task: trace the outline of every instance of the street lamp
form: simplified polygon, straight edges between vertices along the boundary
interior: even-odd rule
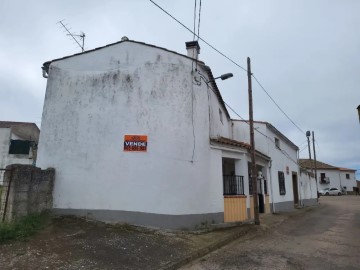
[[[232,73],[227,73],[225,74],[224,74],[218,77],[214,78],[214,80],[221,78],[219,79],[224,80],[225,80],[234,76],[233,75]]]
[[[359,117],[359,123],[360,121],[360,104],[357,108]]]
[[[311,132],[309,131],[307,131],[306,134],[308,145],[309,157],[311,163],[311,155],[310,144],[310,140]],[[311,170],[312,172],[312,169]]]

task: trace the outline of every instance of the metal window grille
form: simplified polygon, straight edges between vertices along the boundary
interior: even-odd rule
[[[278,171],[279,188],[280,195],[285,195],[286,193],[285,181],[284,172],[280,171]]]
[[[223,195],[244,195],[244,183],[243,176],[231,175],[224,175],[223,178]]]

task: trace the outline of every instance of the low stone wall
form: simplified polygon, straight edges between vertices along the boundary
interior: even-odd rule
[[[42,170],[31,165],[26,165],[14,164],[6,167],[6,170],[4,176],[3,189],[0,202],[0,221],[9,221],[34,213],[39,213],[45,210],[51,209],[53,201],[52,194],[55,176],[55,170],[51,168],[50,169]]]

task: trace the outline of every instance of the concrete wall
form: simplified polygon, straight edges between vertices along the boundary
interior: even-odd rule
[[[0,201],[0,217],[2,221],[4,214],[6,221],[10,221],[32,213],[38,213],[52,208],[52,195],[55,172],[54,169],[41,170],[40,168],[37,168],[30,165],[20,165],[16,164],[14,165],[7,166],[7,170],[4,175],[4,182],[2,195]]]
[[[166,227],[193,226],[203,221],[221,222],[223,209],[222,192],[221,160],[216,152],[210,150],[209,144],[210,130],[214,134],[227,134],[227,123],[219,123],[220,119],[216,115],[219,105],[217,100],[205,83],[195,84],[192,73],[192,59],[156,48],[131,42],[124,42],[103,49],[52,63],[50,67],[44,106],[37,164],[43,168],[52,167],[56,169],[56,181],[54,189],[54,207],[56,211],[73,213],[81,215],[96,215],[104,220],[121,221],[144,225],[149,224],[158,227]],[[148,145],[147,152],[139,153],[123,152],[123,139],[126,134],[148,135]],[[212,103],[217,105],[210,117]],[[207,74],[199,65],[201,73]]]
[[[24,154],[9,154],[9,152],[10,140],[14,140],[23,139],[11,132],[11,128],[0,128],[0,168],[4,168],[7,166],[11,164],[26,164],[30,165],[33,163],[32,152],[30,148],[30,153],[26,155]],[[0,174],[0,186],[3,182],[2,174]]]

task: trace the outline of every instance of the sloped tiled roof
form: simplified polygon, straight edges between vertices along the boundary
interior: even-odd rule
[[[316,168],[322,170],[331,170],[350,171],[356,171],[356,170],[345,168],[336,167],[323,162],[317,161],[316,162]],[[299,159],[299,162],[301,166],[302,167],[310,169],[314,169],[315,168],[314,164],[314,160],[306,159]]]
[[[212,142],[218,143],[220,144],[233,146],[237,147],[244,148],[249,151],[251,150],[251,145],[247,143],[231,139],[219,136],[220,137],[212,138],[209,140]],[[263,153],[257,150],[255,150],[256,153],[266,159],[270,160],[271,158]]]
[[[187,58],[193,60],[195,60],[193,58],[183,54],[161,47],[146,43],[133,40],[125,39],[127,40],[124,40],[113,43],[90,50],[75,54],[47,61],[44,63],[42,69],[46,71],[48,74],[50,65],[54,62],[63,60],[81,55],[86,54],[103,49],[104,48],[109,47],[120,44],[126,42],[134,43],[137,44],[158,49]],[[221,95],[216,83],[210,67],[206,65],[203,61],[199,60],[197,60],[197,64],[198,64],[204,68],[209,78],[209,81],[220,103],[228,118],[230,119],[230,116]]]
[[[251,149],[251,145],[247,143],[223,137],[218,137],[216,138],[212,138],[211,141],[216,142],[222,144],[230,145],[240,147],[245,148],[249,150]]]
[[[272,125],[270,123],[263,121],[254,121],[254,123],[264,124],[265,125],[274,133],[285,141],[289,145],[296,150],[299,150],[298,146],[296,145],[282,133]],[[248,123],[250,121],[246,120],[243,120],[233,119],[233,121],[237,121],[244,122]]]
[[[9,128],[19,126],[23,126],[27,125],[28,126],[33,125],[37,127],[38,128],[36,124],[35,123],[27,122],[22,122],[6,121],[0,121],[0,128]]]
[[[337,168],[341,171],[354,171],[354,172],[357,170],[346,168]]]
[[[112,43],[106,45],[82,52],[71,55],[66,56],[48,61],[46,61],[43,65],[43,66],[47,72],[49,67],[52,62],[58,61],[74,57],[80,55],[86,54],[103,49],[104,48],[109,47],[123,43],[128,42],[142,45],[159,49],[187,58],[188,58],[192,60],[194,59],[190,57],[168,49],[150,44],[133,40],[125,39],[127,40],[123,40]],[[198,63],[203,64],[205,63],[199,60],[198,59]]]

